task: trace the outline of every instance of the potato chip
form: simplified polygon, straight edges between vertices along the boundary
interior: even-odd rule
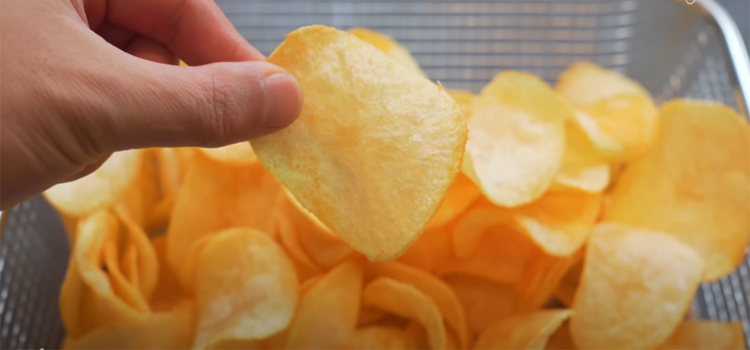
[[[459,174],[453,184],[450,188],[445,198],[435,214],[428,224],[427,228],[434,228],[443,226],[454,220],[478,199],[481,197],[481,192],[477,186],[464,174]]]
[[[571,316],[571,310],[553,310],[542,310],[531,313],[511,316],[501,320],[487,328],[479,337],[473,349],[544,349],[548,339],[560,326],[561,324]]]
[[[459,106],[442,88],[401,66],[370,45],[345,32],[323,26],[309,26],[295,31],[269,56],[268,61],[284,68],[296,78],[306,95],[300,117],[288,128],[252,141],[252,146],[261,161],[299,201],[327,226],[355,249],[374,261],[386,261],[396,259],[417,239],[437,209],[459,171],[467,135],[466,126]]]
[[[280,188],[276,180],[259,164],[244,166],[228,166],[205,157],[197,153],[194,158],[194,162],[189,170],[181,190],[178,195],[170,222],[167,235],[167,250],[172,269],[179,270],[184,256],[191,244],[204,235],[218,232],[223,229],[235,227],[248,227],[257,229],[268,234],[272,233],[272,213],[275,207],[273,204],[280,192]]]
[[[185,297],[181,287],[177,276],[169,264],[166,255],[166,240],[165,236],[160,236],[152,239],[151,243],[158,261],[158,279],[157,284],[150,301],[150,308],[155,312],[171,311],[178,301]]]
[[[333,349],[343,344],[353,336],[356,325],[358,312],[360,305],[360,293],[362,286],[362,268],[352,262],[342,264],[331,271],[302,297],[293,322],[290,327],[287,349]]]
[[[147,149],[142,151],[142,159],[139,173],[131,188],[122,195],[114,205],[114,208],[127,214],[137,225],[146,229],[151,229],[151,215],[154,210],[160,201],[160,194],[158,186],[157,161],[155,155],[157,149]]]
[[[566,321],[548,338],[546,346],[543,348],[546,350],[572,350],[577,349],[570,334],[569,327],[569,321],[570,320]]]
[[[276,214],[275,219],[280,243],[291,259],[298,273],[298,278],[302,281],[307,279],[313,276],[318,275],[323,273],[322,269],[314,262],[301,246],[297,235],[292,226],[293,225],[287,217]]]
[[[380,308],[364,306],[360,308],[357,323],[357,327],[362,327],[371,325],[385,318],[389,314]]]
[[[116,218],[106,210],[100,210],[80,221],[78,230],[78,235],[72,253],[70,264],[63,283],[60,294],[61,317],[66,329],[67,337],[72,341],[93,330],[107,324],[112,324],[137,318],[141,313],[123,300],[115,295],[108,274],[102,270],[103,260],[103,249],[108,236],[116,234],[118,230],[118,224]]]
[[[518,299],[511,285],[497,283],[484,279],[467,275],[454,275],[443,276],[443,280],[453,289],[461,303],[465,312],[469,327],[472,334],[477,335],[490,325],[507,316],[513,313],[517,305]]]
[[[265,234],[250,228],[237,228],[224,231],[213,236],[202,252],[197,268],[195,294],[197,304],[198,320],[193,349],[203,349],[221,341],[232,339],[243,340],[261,339],[283,330],[291,321],[298,300],[298,282],[293,266],[279,246]]]
[[[250,165],[258,161],[257,157],[253,151],[249,142],[241,142],[222,147],[214,148],[196,148],[202,153],[212,159],[219,162],[230,165]]]
[[[703,281],[712,281],[732,272],[744,259],[746,248],[750,242],[750,146],[750,130],[746,121],[729,108],[715,103],[681,100],[676,100],[663,105],[661,112],[662,127],[653,150],[628,165],[613,192],[613,200],[605,215],[605,219],[663,232],[671,235],[688,244],[698,251],[706,262]]]
[[[398,350],[407,348],[404,341],[404,330],[395,327],[381,326],[371,326],[357,329],[353,334],[352,337],[343,344],[339,349],[353,349],[370,350],[374,349],[391,350]]]
[[[115,240],[111,239],[104,243],[103,250],[103,259],[109,279],[110,284],[115,295],[137,311],[142,312],[150,312],[149,307],[145,297],[139,290],[137,285],[135,285],[124,276],[121,270],[118,258],[118,248],[115,236]]]
[[[537,250],[533,254],[524,270],[523,276],[515,285],[516,293],[519,299],[519,305],[518,310],[524,312],[530,312],[538,309],[545,305],[557,289],[562,279],[573,263],[578,260],[578,253],[568,257],[560,257],[552,256],[541,250]]]
[[[706,321],[688,320],[679,325],[673,334],[657,349],[666,350],[670,349],[679,350],[686,350],[690,349],[703,350],[741,350],[745,349],[745,343],[742,324],[741,322],[724,323]]]
[[[583,268],[583,256],[585,255],[584,250],[582,250],[579,258],[571,264],[571,266],[565,274],[562,279],[554,294],[565,306],[572,307],[574,296],[580,282],[580,278]]]
[[[130,273],[132,281],[139,281],[136,284],[144,297],[148,300],[153,293],[158,282],[158,260],[156,254],[152,245],[142,228],[125,212],[117,209],[115,211],[127,234],[128,251],[134,252],[135,262],[135,269]]]
[[[631,349],[656,347],[667,339],[683,318],[700,283],[704,265],[700,255],[690,247],[666,234],[610,223],[596,225],[587,247],[582,277],[573,304],[575,315],[571,320],[570,331],[577,346],[583,348]]]
[[[197,274],[197,269],[202,259],[202,254],[206,247],[214,237],[213,234],[203,236],[196,241],[188,248],[182,263],[177,271],[178,278],[183,291],[192,297],[195,293]]]
[[[428,229],[424,232],[409,250],[396,261],[398,261],[428,271],[434,271],[439,264],[439,260],[451,253],[450,231],[449,227],[444,227]]]
[[[366,273],[374,278],[382,277],[386,277],[415,287],[432,299],[440,310],[446,324],[451,327],[456,334],[461,348],[466,348],[469,344],[469,340],[468,329],[466,319],[462,305],[454,291],[443,281],[428,273],[413,267],[397,262],[389,263],[376,263],[366,265]]]
[[[591,193],[598,193],[603,191],[607,187],[610,182],[610,164],[601,156],[579,124],[577,120],[568,118],[565,122],[565,150],[562,165],[555,177],[551,187],[554,189],[576,189]]]
[[[159,186],[163,198],[174,197],[179,191],[184,182],[189,165],[192,161],[195,150],[194,148],[182,147],[184,148],[157,148],[155,153],[159,175]]]
[[[127,193],[138,180],[143,160],[143,150],[132,150],[113,153],[99,168],[90,174],[77,180],[56,185],[44,192],[46,199],[59,211],[73,217],[80,217],[88,215],[99,209],[105,209],[113,205]]]
[[[427,295],[415,287],[386,277],[376,279],[368,284],[363,291],[363,305],[374,306],[400,316],[412,319],[420,322],[427,332],[428,343],[431,349],[446,349],[446,332],[440,310],[433,300]]]
[[[387,35],[364,28],[351,28],[349,32],[364,41],[372,45],[408,69],[419,74],[424,77],[427,77],[409,51],[393,39]]]
[[[430,348],[427,331],[425,329],[419,322],[415,321],[411,321],[407,326],[404,333],[404,340],[406,349],[417,350],[424,350]]]
[[[186,349],[190,347],[193,334],[193,312],[194,306],[191,301],[182,301],[173,311],[163,312],[145,315],[136,319],[105,326],[90,333],[78,340],[70,342],[65,349],[120,349],[124,350],[137,349]]]
[[[615,161],[622,161],[644,152],[652,144],[658,126],[657,110],[649,93],[640,84],[617,73],[587,62],[574,64],[560,76],[556,88],[576,109],[576,118],[600,153],[608,159]]]
[[[463,110],[464,116],[467,120],[470,118],[473,111],[473,105],[475,100],[477,96],[473,93],[469,91],[461,90],[448,90],[448,92],[459,104]]]
[[[551,184],[563,162],[565,143],[564,121],[570,118],[571,112],[561,98],[542,80],[529,74],[507,71],[499,74],[484,88],[474,104],[474,110],[469,124],[470,133],[462,169],[482,190],[487,197],[495,204],[511,207],[529,203],[540,197]]]

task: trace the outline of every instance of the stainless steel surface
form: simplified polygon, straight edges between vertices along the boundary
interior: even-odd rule
[[[750,98],[750,71],[746,48],[729,16],[712,0],[697,0],[690,6],[686,0],[497,0],[216,0],[244,36],[264,53],[269,54],[284,38],[285,34],[303,25],[325,24],[342,28],[365,26],[389,34],[411,50],[428,75],[449,88],[478,91],[501,69],[518,69],[535,73],[552,83],[569,64],[581,60],[589,60],[624,73],[643,83],[659,101],[680,97],[702,98],[724,102],[745,114]],[[57,296],[67,260],[67,245],[62,227],[57,217],[40,197],[3,214],[5,223],[0,242],[0,348],[53,348],[58,347],[62,332],[56,309]],[[746,334],[750,334],[750,262],[746,261],[735,273],[715,283],[702,285],[693,304],[692,315],[699,318],[725,321],[741,319]]]

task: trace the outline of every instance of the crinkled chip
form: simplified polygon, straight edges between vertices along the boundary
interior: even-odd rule
[[[196,154],[175,203],[167,234],[167,252],[170,263],[175,270],[179,270],[183,259],[190,245],[205,235],[215,233],[223,229],[235,227],[246,227],[255,228],[268,234],[272,234],[272,213],[275,208],[274,203],[281,190],[276,180],[259,164],[239,166],[231,166],[212,160],[200,154]]]
[[[405,67],[425,77],[427,77],[409,51],[392,38],[384,34],[365,28],[356,27],[349,30],[349,32],[364,41],[372,45]]]
[[[474,349],[510,349],[514,350],[519,349],[544,349],[548,339],[561,325],[566,320],[571,316],[572,312],[569,310],[551,310],[541,310],[526,314],[509,316],[488,327],[479,337],[474,345]]]
[[[655,347],[664,342],[681,322],[700,283],[704,267],[704,263],[699,254],[689,246],[666,234],[612,223],[603,223],[596,226],[588,243],[582,277],[573,302],[574,315],[571,319],[570,330],[576,345],[581,348],[630,349]]]
[[[341,265],[332,270],[302,297],[294,320],[291,324],[287,348],[292,349],[333,349],[347,342],[354,334],[360,302],[363,273],[361,267],[350,261]]]
[[[202,252],[197,268],[195,295],[198,313],[195,339],[193,343],[194,350],[206,348],[217,342],[234,339],[241,340],[262,339],[282,330],[290,323],[297,304],[298,294],[298,282],[293,266],[279,246],[265,234],[250,228],[236,228],[224,231],[213,236]]]
[[[46,198],[57,210],[74,217],[79,217],[88,215],[99,209],[105,209],[113,205],[129,191],[138,180],[143,160],[144,150],[132,150],[113,153],[99,168],[90,174],[77,180],[56,185],[44,192]]]
[[[443,279],[455,292],[464,308],[470,329],[473,334],[477,335],[487,328],[488,326],[513,313],[517,306],[518,299],[511,285],[498,283],[474,276],[455,274],[444,276]]]
[[[510,71],[499,73],[484,89],[474,103],[474,109],[469,122],[469,139],[466,145],[466,156],[464,160],[462,170],[477,183],[487,197],[495,204],[511,207],[529,203],[540,197],[550,185],[562,165],[565,147],[565,137],[564,122],[572,113],[561,98],[542,80],[530,74]]]
[[[741,350],[745,349],[745,343],[742,322],[726,322],[728,323],[706,321],[688,320],[678,326],[674,333],[657,349],[664,350]]]
[[[626,160],[645,151],[652,143],[658,127],[657,110],[651,96],[640,84],[617,73],[587,62],[572,65],[560,76],[556,88],[576,109],[576,117],[600,153],[608,159],[614,161]]]
[[[374,306],[400,316],[418,321],[427,332],[428,343],[431,349],[446,349],[446,331],[439,307],[435,303],[429,296],[415,287],[386,277],[380,277],[369,283],[363,291],[363,305]]]
[[[219,162],[232,165],[249,165],[257,162],[257,157],[253,151],[249,142],[241,142],[222,147],[214,148],[199,148],[197,149],[210,158]]]
[[[701,254],[706,263],[703,280],[712,281],[732,272],[744,259],[746,247],[750,241],[750,129],[746,121],[728,107],[716,103],[684,100],[675,100],[663,106],[660,115],[662,123],[657,141],[651,151],[628,165],[614,189],[612,201],[605,215],[605,219],[654,230],[669,234],[690,245]]]
[[[374,261],[393,260],[403,253],[419,236],[445,196],[458,173],[462,158],[467,131],[460,107],[442,88],[388,58],[380,51],[351,34],[324,26],[309,26],[295,31],[269,56],[268,61],[284,68],[296,78],[305,94],[301,116],[288,128],[252,141],[252,146],[261,161],[299,201],[323,223],[355,249]]]

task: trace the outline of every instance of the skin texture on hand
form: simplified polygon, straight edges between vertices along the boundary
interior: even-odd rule
[[[113,152],[135,148],[196,146],[215,147],[252,139],[281,129],[295,120],[301,110],[302,96],[298,83],[284,69],[262,61],[266,58],[242,38],[212,0],[3,0],[0,4],[0,209],[6,209],[58,183],[79,178],[95,170]],[[192,67],[178,67],[178,57]]]

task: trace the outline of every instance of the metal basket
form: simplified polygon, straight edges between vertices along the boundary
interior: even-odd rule
[[[448,88],[478,91],[500,70],[511,69],[529,71],[553,83],[561,72],[574,61],[588,60],[623,73],[641,82],[661,102],[678,96],[721,101],[747,115],[747,106],[750,101],[750,65],[747,53],[736,27],[725,11],[712,0],[519,0],[515,1],[437,0],[216,0],[220,6],[243,35],[262,52],[269,54],[284,38],[285,34],[303,25],[326,24],[341,28],[364,26],[383,32],[395,38],[410,50],[428,75]],[[64,331],[58,312],[58,296],[68,257],[68,244],[59,218],[43,198],[37,197],[5,213],[0,240],[0,349],[46,349],[59,347]],[[742,320],[747,341],[750,336],[750,263],[749,259],[734,273],[717,282],[700,286],[691,310],[692,317],[724,321]]]

